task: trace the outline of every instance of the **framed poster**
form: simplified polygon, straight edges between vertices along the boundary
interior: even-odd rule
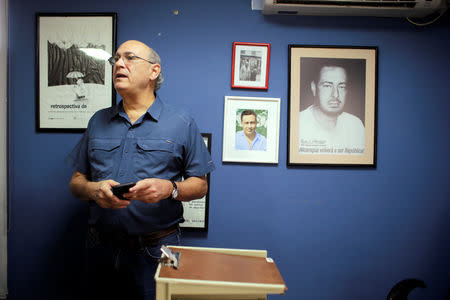
[[[207,193],[203,198],[197,199],[187,202],[182,202],[184,210],[183,216],[185,220],[185,223],[180,223],[180,227],[191,230],[196,231],[208,231],[209,215],[209,194],[210,189],[209,187]],[[210,153],[211,153],[211,133],[201,133],[203,139]],[[210,174],[207,174],[208,187],[210,186]]]
[[[376,166],[376,113],[377,79],[377,47],[319,46],[289,45],[289,68],[288,141],[287,165]]]
[[[234,42],[233,45],[232,72],[232,77],[231,88],[262,89],[268,90],[269,67],[270,57],[270,43],[250,43]]]
[[[280,98],[266,98],[225,96],[224,122],[223,145],[223,154],[222,158],[223,162],[267,163],[272,164],[278,163],[278,157],[280,110]]]
[[[38,131],[83,131],[86,127],[91,116],[100,109],[112,106],[115,101],[115,93],[112,83],[112,67],[107,60],[115,52],[116,38],[116,13],[88,13],[80,14],[68,13],[64,14],[48,13],[37,13],[36,64],[36,127]]]

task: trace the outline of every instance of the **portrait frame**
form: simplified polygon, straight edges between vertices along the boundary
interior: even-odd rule
[[[209,212],[210,178],[209,172],[206,176],[208,186],[208,190],[205,196],[199,199],[192,200],[188,202],[182,202],[184,211],[183,216],[185,220],[185,223],[180,223],[180,227],[184,230],[193,231],[200,231],[204,232],[208,231],[209,217]],[[211,154],[212,133],[201,133],[206,146]]]
[[[250,89],[254,89],[267,90],[268,88],[270,57],[270,43],[259,43],[237,42],[233,42],[232,69],[231,88]]]
[[[225,96],[223,136],[223,145],[222,162],[229,162],[256,163],[274,164],[278,164],[279,150],[279,135],[280,113],[280,98],[247,97],[233,96]],[[256,125],[253,131],[254,138],[252,144],[247,140],[242,123],[243,114],[248,118],[255,120],[255,118],[251,118],[252,111],[256,118]],[[247,134],[252,136],[252,133]]]
[[[45,13],[37,12],[36,18],[36,131],[41,132],[81,132],[85,130],[91,116],[100,109],[110,107],[116,102],[116,95],[112,81],[112,67],[107,61],[116,50],[116,35],[117,13]]]
[[[373,46],[330,46],[288,45],[288,74],[289,78],[288,91],[288,125],[287,166],[304,165],[345,166],[376,167],[376,147],[378,48]],[[330,84],[323,76],[332,72],[338,72],[345,80],[339,79],[339,85]]]

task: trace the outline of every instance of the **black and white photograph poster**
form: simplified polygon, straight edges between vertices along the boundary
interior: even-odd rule
[[[375,165],[376,75],[376,65],[377,49],[373,47],[356,47],[310,46],[290,45],[289,50],[290,65],[289,76],[289,121],[288,127],[289,133],[288,164],[356,165],[371,166]]]
[[[84,130],[91,116],[100,109],[109,107],[115,102],[115,93],[112,84],[112,68],[107,60],[115,52],[116,34],[116,17],[115,13],[107,14],[43,14],[37,13],[37,71],[36,94],[38,107],[37,112],[37,130],[45,131],[60,130]]]
[[[259,89],[268,89],[268,85],[270,54],[270,43],[252,43],[234,42],[233,45],[232,74],[232,88]]]
[[[182,202],[184,211],[183,216],[185,221],[182,223],[180,223],[180,227],[193,231],[208,231],[209,215],[209,192],[210,188],[208,190],[205,196],[199,199],[195,199],[187,202]],[[202,133],[203,140],[209,151],[211,154],[211,149],[212,137],[211,133]],[[208,187],[210,187],[210,177],[210,173],[205,176],[207,177]]]

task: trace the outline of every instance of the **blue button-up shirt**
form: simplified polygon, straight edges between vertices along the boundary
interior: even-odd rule
[[[81,140],[70,155],[74,164],[75,170],[85,175],[92,181],[98,181],[112,179],[120,183],[134,182],[147,178],[171,179],[176,181],[193,176],[203,176],[214,170],[214,165],[195,122],[188,114],[164,102],[157,96],[154,102],[145,114],[132,125],[124,110],[121,102],[115,106],[96,112],[89,122],[87,130]],[[94,202],[90,202],[90,213],[89,224],[98,226],[101,230],[110,231],[121,231],[130,234],[148,233],[168,227],[183,221],[183,208],[181,202],[168,198],[154,204],[144,203],[140,201],[132,201],[127,208],[115,210],[101,208]]]
[[[266,138],[260,134],[256,132],[255,131],[256,134],[251,146],[249,148],[249,144],[243,132],[244,131],[239,131],[237,132],[236,133],[235,144],[235,148],[238,150],[255,150],[266,151]]]

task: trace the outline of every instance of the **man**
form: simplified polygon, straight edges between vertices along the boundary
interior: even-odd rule
[[[260,134],[256,132],[257,122],[257,118],[256,113],[252,110],[246,110],[241,113],[240,119],[243,130],[236,132],[235,147],[238,150],[255,150],[266,151],[266,138]]]
[[[241,58],[241,64],[240,71],[239,80],[244,81],[249,80],[250,76],[250,70],[248,60],[247,58]]]
[[[160,248],[162,244],[179,245],[179,232],[178,223],[183,222],[183,210],[181,201],[188,201],[203,197],[207,191],[206,175],[215,168],[194,120],[187,114],[163,102],[155,93],[162,81],[160,58],[156,52],[143,43],[131,40],[122,44],[110,61],[113,66],[113,83],[122,100],[118,105],[98,111],[90,120],[84,136],[71,155],[74,161],[75,170],[70,183],[70,189],[75,196],[89,202],[90,211],[87,244],[88,293],[89,299],[154,299],[155,289],[154,275],[161,253]],[[111,187],[126,182],[137,182],[121,199],[113,195]]]
[[[359,118],[344,111],[347,100],[347,92],[348,86],[346,70],[341,66],[330,64],[325,64],[320,69],[317,79],[313,80],[310,85],[315,104],[300,112],[299,123],[299,152],[308,154],[363,154],[364,150],[364,126]]]

